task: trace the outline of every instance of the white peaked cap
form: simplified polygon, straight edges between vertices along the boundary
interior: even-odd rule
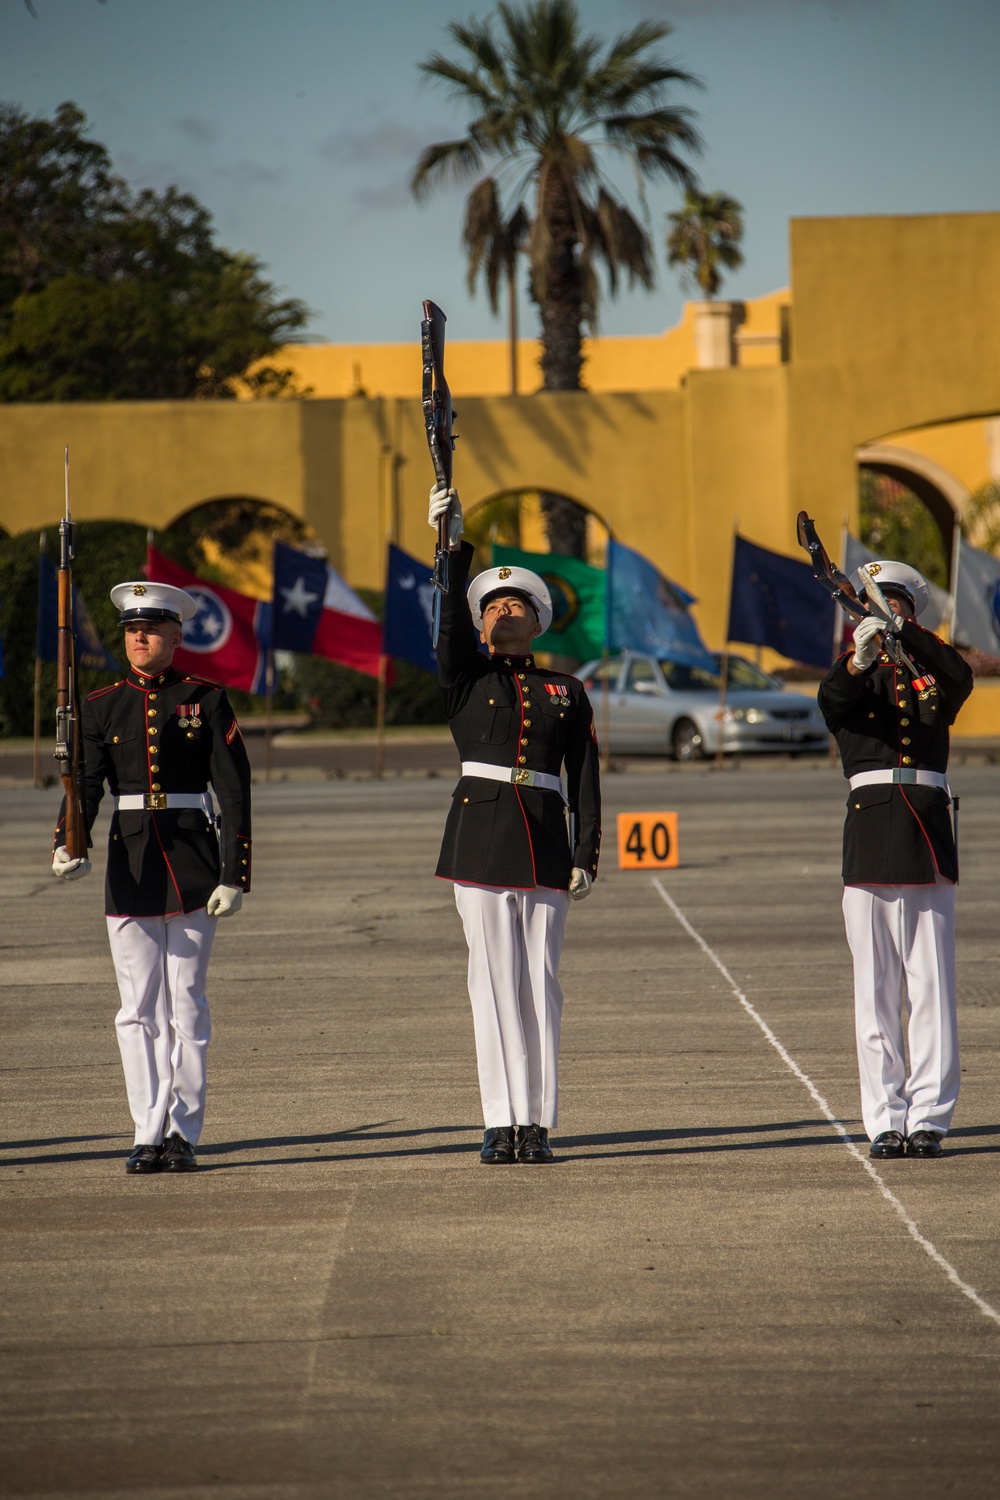
[[[116,585],[110,592],[111,599],[120,612],[120,625],[142,620],[152,623],[172,622],[181,623],[193,618],[199,608],[196,600],[183,589],[167,584],[144,580],[137,580]]]
[[[925,579],[917,570],[906,564],[887,560],[880,560],[863,565],[880,589],[898,589],[912,601],[917,617],[921,615],[930,601],[930,589]],[[852,576],[852,581],[860,596],[864,598],[865,582],[859,569]]]
[[[483,605],[495,594],[517,594],[527,599],[536,610],[543,635],[550,625],[553,613],[550,592],[542,578],[532,571],[522,567],[507,565],[482,571],[469,585],[468,598],[473,621],[477,629],[482,629]]]

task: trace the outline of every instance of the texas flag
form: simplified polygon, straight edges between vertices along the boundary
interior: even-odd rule
[[[212,582],[200,579],[150,547],[147,553],[147,575],[148,579],[184,588],[199,605],[196,615],[183,625],[182,643],[175,653],[173,661],[177,671],[207,678],[221,685],[259,694],[266,692],[266,658],[271,602],[257,600]]]
[[[381,628],[376,617],[324,559],[276,542],[274,552],[273,634],[272,643],[275,649],[317,655],[378,678],[381,650]]]

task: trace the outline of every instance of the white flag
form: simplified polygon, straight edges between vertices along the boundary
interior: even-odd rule
[[[975,548],[960,539],[953,635],[954,644],[966,647],[974,647],[992,656],[1000,656],[1000,558]]]
[[[945,590],[927,580],[930,593],[930,599],[920,619],[920,624],[925,628],[935,632],[951,617],[952,595]],[[845,554],[845,572],[850,576],[861,566],[878,559],[880,555],[872,551],[848,532],[846,539]]]

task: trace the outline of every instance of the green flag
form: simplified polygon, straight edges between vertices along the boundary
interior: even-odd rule
[[[605,572],[576,558],[553,553],[537,554],[494,544],[492,550],[493,566],[521,566],[539,574],[549,588],[553,607],[553,625],[533,643],[538,650],[576,658],[583,663],[601,655],[604,648],[606,601]]]

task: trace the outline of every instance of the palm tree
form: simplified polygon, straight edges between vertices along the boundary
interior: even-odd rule
[[[496,315],[499,310],[500,280],[506,279],[508,297],[508,333],[509,337],[511,394],[516,396],[518,389],[517,352],[518,340],[516,278],[517,257],[524,247],[530,224],[524,205],[518,203],[509,218],[505,218],[494,178],[488,177],[478,183],[468,198],[463,240],[468,256],[468,284],[470,292],[474,292],[480,269],[483,273],[491,310]]]
[[[720,192],[703,193],[694,187],[688,187],[681,211],[668,215],[668,221],[673,227],[666,238],[668,265],[682,267],[682,281],[695,280],[707,300],[716,296],[722,283],[722,268],[736,269],[744,262],[739,245],[743,232],[743,207],[738,201]]]
[[[694,175],[679,151],[698,151],[701,142],[690,109],[667,102],[671,86],[698,81],[649,51],[672,31],[668,25],[643,20],[608,46],[581,30],[574,0],[531,0],[521,9],[504,0],[497,7],[501,36],[494,19],[450,24],[449,33],[466,55],[456,62],[437,52],[420,65],[426,75],[450,85],[453,95],[475,111],[464,138],[430,145],[420,156],[410,184],[419,199],[447,180],[467,182],[493,167],[472,191],[466,215],[466,246],[476,244],[477,197],[496,201],[496,222],[514,223],[518,207],[524,208],[530,292],[541,314],[543,390],[580,390],[582,327],[596,328],[600,295],[596,269],[603,266],[613,296],[623,274],[631,285],[653,286],[655,275],[651,238],[609,183],[598,157],[603,147],[628,161],[640,181],[665,176],[687,187],[693,185]]]

